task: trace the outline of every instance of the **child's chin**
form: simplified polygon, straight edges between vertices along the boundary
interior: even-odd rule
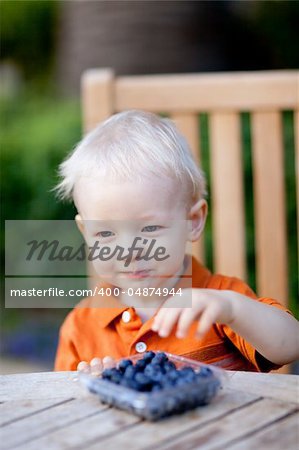
[[[117,283],[116,283],[121,289],[125,289],[127,290],[131,288],[135,289],[140,288],[145,288],[156,287],[157,283],[157,279],[149,278],[151,277],[141,278],[135,277],[131,277],[124,280],[123,278],[119,279]]]

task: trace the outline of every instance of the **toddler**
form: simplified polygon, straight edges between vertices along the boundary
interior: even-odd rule
[[[80,370],[97,372],[112,364],[114,360],[150,350],[165,351],[234,370],[270,371],[298,358],[298,321],[277,301],[270,298],[258,298],[244,282],[236,278],[212,273],[186,251],[189,244],[198,240],[204,229],[207,211],[204,175],[194,161],[186,141],[171,120],[147,112],[131,110],[116,114],[101,124],[84,138],[60,167],[61,181],[57,188],[61,197],[73,199],[78,212],[75,220],[89,248],[93,248],[92,263],[98,278],[97,295],[83,300],[68,315],[61,328],[55,364],[55,370]]]

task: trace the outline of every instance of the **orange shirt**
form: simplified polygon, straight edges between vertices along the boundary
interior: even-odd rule
[[[81,301],[67,316],[61,328],[55,363],[55,370],[76,370],[77,365],[81,360],[88,361],[95,357],[111,356],[117,359],[134,355],[134,354],[150,350],[157,351],[164,351],[183,356],[206,363],[212,363],[221,367],[234,370],[267,371],[280,367],[261,356],[251,345],[233,331],[229,326],[215,323],[206,335],[200,340],[196,339],[194,334],[199,322],[195,320],[186,337],[182,339],[176,338],[174,329],[167,338],[160,338],[157,333],[151,330],[153,317],[143,323],[134,308],[121,304],[117,298],[108,296],[99,298],[87,298]],[[268,304],[287,311],[278,301],[268,298],[258,298],[246,284],[237,278],[220,275],[214,275],[193,258],[189,258],[188,267],[185,272],[185,278],[192,272],[192,287],[236,291],[257,301]],[[181,285],[179,280],[176,289]]]

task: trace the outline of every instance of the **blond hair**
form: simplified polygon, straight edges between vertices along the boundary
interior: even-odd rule
[[[61,181],[55,188],[60,198],[65,199],[72,199],[74,188],[78,180],[83,176],[96,176],[107,177],[117,180],[141,180],[150,175],[158,175],[171,178],[175,178],[192,201],[204,197],[206,193],[205,175],[195,162],[185,138],[180,134],[173,121],[148,112],[137,110],[129,110],[114,115],[98,125],[93,131],[86,135],[59,167]]]

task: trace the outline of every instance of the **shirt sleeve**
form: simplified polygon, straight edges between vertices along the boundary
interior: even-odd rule
[[[222,324],[216,324],[218,330],[222,336],[228,338],[244,357],[254,365],[258,371],[267,372],[283,367],[268,360],[262,355],[248,342],[242,337],[234,332],[228,325]],[[215,276],[220,278],[217,281],[218,289],[231,290],[249,297],[254,300],[282,310],[292,315],[292,313],[279,302],[273,299],[264,297],[258,298],[254,292],[250,288],[247,284],[237,278],[224,277],[220,276]]]
[[[60,330],[59,337],[54,366],[54,371],[76,371],[78,363],[80,362],[80,358],[77,351],[73,337],[72,332],[73,328],[72,319],[72,313],[70,313],[65,320]]]

